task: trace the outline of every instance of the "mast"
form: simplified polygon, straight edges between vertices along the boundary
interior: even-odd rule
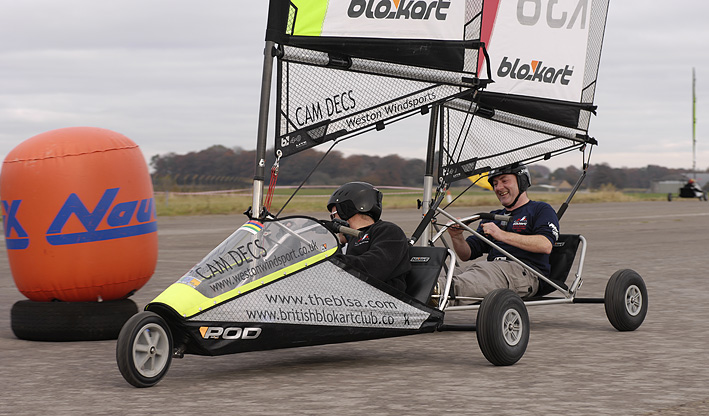
[[[692,167],[693,175],[694,179],[696,179],[696,103],[695,86],[696,82],[695,75],[695,70],[693,66],[692,71],[692,99],[693,103],[692,110],[692,139],[693,161]]]
[[[274,41],[265,41],[264,56],[259,113],[257,136],[256,159],[255,173],[253,183],[252,206],[252,215],[260,219],[262,206],[267,140],[267,129],[270,97],[273,63],[273,56],[272,51],[275,45]]]
[[[424,189],[421,210],[422,208],[422,216],[425,216],[429,209],[432,196],[434,167],[435,159],[436,136],[437,122],[439,111],[439,105],[433,105],[431,111],[429,129],[425,172],[423,185]],[[427,246],[431,237],[431,226],[429,223],[423,233],[424,238],[419,239],[419,244],[422,246]]]

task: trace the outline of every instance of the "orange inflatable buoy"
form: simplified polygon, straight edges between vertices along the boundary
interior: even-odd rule
[[[141,151],[135,143],[121,134],[105,129],[89,127],[73,127],[49,131],[27,139],[10,152],[4,160],[0,177],[0,194],[7,251],[12,274],[19,291],[32,301],[51,301],[84,302],[125,298],[143,286],[153,274],[157,261],[157,225],[151,179]]]

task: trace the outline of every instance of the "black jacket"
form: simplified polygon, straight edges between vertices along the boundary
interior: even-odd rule
[[[388,284],[401,291],[406,291],[405,277],[411,268],[408,251],[409,245],[405,233],[396,225],[390,222],[380,220],[370,226],[359,230],[364,232],[364,236],[359,239],[347,236],[348,241],[346,254],[336,254],[335,258],[354,268]]]

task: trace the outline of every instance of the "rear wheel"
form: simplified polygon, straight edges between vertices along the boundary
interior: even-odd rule
[[[631,269],[623,269],[614,273],[609,280],[606,287],[604,299],[606,314],[611,324],[619,331],[632,331],[638,328],[644,320],[648,309],[648,298],[646,286],[643,280],[639,274]]]
[[[524,303],[519,296],[509,289],[496,289],[488,294],[483,300],[477,314],[476,330],[479,347],[488,361],[496,366],[505,366],[515,364],[524,354],[529,340],[530,328],[528,313]]]
[[[149,387],[155,385],[164,377],[168,370],[172,359],[173,342],[170,330],[163,318],[152,312],[140,312],[125,323],[118,337],[116,352],[116,359],[120,371],[126,381],[136,387]]]

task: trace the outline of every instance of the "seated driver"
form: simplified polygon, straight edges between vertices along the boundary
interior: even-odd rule
[[[685,186],[687,188],[693,191],[697,191],[701,192],[702,190],[698,183],[693,179],[689,179],[689,180]]]
[[[501,248],[547,277],[550,273],[549,256],[559,234],[559,224],[557,216],[553,208],[545,202],[530,200],[526,192],[531,183],[531,177],[527,168],[523,165],[505,167],[491,171],[488,180],[504,209],[492,211],[493,214],[510,216],[511,220],[506,222],[496,221],[481,221],[476,232],[486,235]],[[479,261],[457,270],[452,279],[452,293],[457,296],[482,298],[496,288],[510,288],[522,297],[531,297],[537,292],[539,283],[536,277],[529,272],[522,266],[474,235],[463,238],[463,229],[457,226],[451,226],[448,230],[457,257],[462,261],[472,260],[487,254],[486,261]],[[438,286],[438,293],[445,283],[445,276],[440,276]],[[462,303],[457,301],[450,304],[455,305]]]
[[[403,292],[406,288],[405,278],[411,267],[408,254],[409,245],[405,234],[402,229],[393,223],[381,220],[383,194],[371,184],[363,182],[351,182],[343,185],[334,192],[328,201],[327,208],[333,220],[338,218],[348,222],[350,228],[354,228],[363,232],[362,238],[340,235],[341,242],[347,242],[343,254],[337,254],[333,257],[352,267],[389,285]]]

